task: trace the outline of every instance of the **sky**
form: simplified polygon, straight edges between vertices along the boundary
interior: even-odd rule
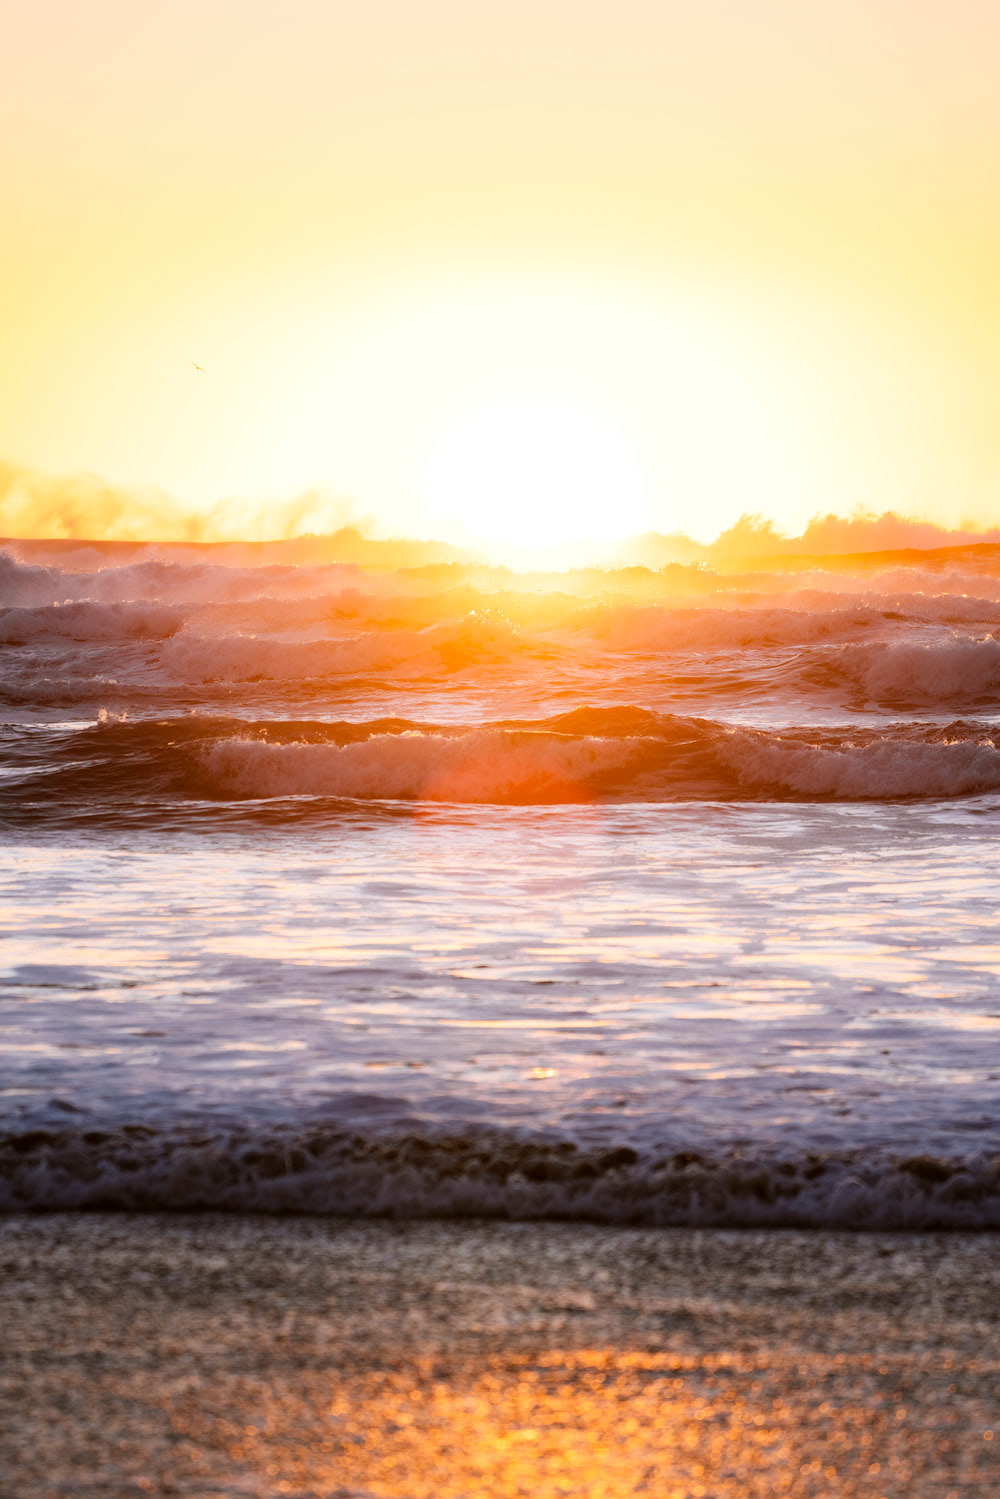
[[[1000,520],[1000,88],[1000,8],[991,0],[752,0],[615,0],[465,0],[175,0],[167,7],[112,0],[7,0],[0,133],[4,228],[0,252],[0,461],[50,475],[92,473],[113,484],[166,491],[184,511],[225,515],[230,530],[281,530],[288,503],[307,490],[323,496],[312,523],[369,517],[379,532],[530,543],[680,529],[706,540],[749,510],[798,532],[815,513],[895,509],[950,525]]]

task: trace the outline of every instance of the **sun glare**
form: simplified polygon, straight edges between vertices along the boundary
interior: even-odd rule
[[[706,541],[744,512],[762,509],[786,522],[824,502],[814,479],[817,449],[831,447],[815,429],[820,402],[810,399],[781,315],[763,305],[735,304],[691,287],[670,299],[641,286],[595,279],[568,283],[510,274],[445,284],[429,276],[418,291],[383,297],[377,316],[359,318],[358,337],[336,351],[336,369],[323,370],[320,352],[302,364],[310,385],[286,434],[297,463],[331,478],[375,516],[381,527],[485,546],[497,557],[514,549],[552,549],[618,541],[643,530],[684,530]],[[835,463],[823,471],[835,487]]]
[[[433,521],[440,519],[449,531],[458,526],[473,539],[502,547],[551,548],[569,540],[608,541],[643,529],[648,517],[649,485],[640,456],[625,434],[600,410],[569,399],[527,391],[480,404],[463,414],[444,434],[430,458],[426,480],[427,505]]]
[[[164,487],[209,535],[259,537],[335,528],[347,518],[367,519],[382,536],[429,537],[479,548],[497,560],[532,564],[531,552],[544,552],[547,566],[602,558],[610,547],[637,533],[682,531],[706,543],[745,512],[765,512],[787,531],[799,530],[812,514],[870,496],[852,481],[848,456],[862,445],[845,441],[834,375],[832,395],[809,361],[794,300],[687,281],[668,286],[610,266],[586,277],[512,268],[442,271],[439,264],[365,270],[345,288],[304,281],[298,299],[276,310],[262,293],[252,323],[241,316],[197,342],[200,370],[188,358],[193,339],[178,334],[165,359],[178,372],[169,403],[185,441],[173,442],[140,380],[117,408],[123,443],[134,442],[133,457],[121,472],[101,475],[126,485],[143,476],[141,453],[148,442]],[[100,528],[100,515],[78,520],[83,535]],[[832,339],[825,338],[826,370],[833,368]],[[145,532],[164,530],[154,516]]]

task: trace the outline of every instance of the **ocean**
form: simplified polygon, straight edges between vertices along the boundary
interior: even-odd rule
[[[213,1209],[364,1216],[468,1216],[642,1224],[922,1229],[1000,1227],[1000,737],[1000,546],[745,563],[743,572],[680,564],[521,574],[464,562],[369,567],[323,558],[321,547],[6,542],[0,557],[0,984],[0,1208]]]

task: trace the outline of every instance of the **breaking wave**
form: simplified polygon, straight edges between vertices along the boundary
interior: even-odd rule
[[[783,722],[794,721],[795,704],[835,698],[852,711],[876,704],[901,710],[991,707],[1000,697],[1000,603],[985,595],[835,590],[797,585],[775,599],[700,577],[698,606],[665,575],[590,577],[594,596],[580,596],[581,579],[566,579],[563,590],[504,583],[491,593],[483,577],[402,569],[391,575],[366,575],[352,564],[240,566],[148,556],[102,566],[84,549],[77,570],[0,554],[0,646],[6,659],[0,693],[9,703],[94,703],[104,688],[117,708],[155,698],[172,701],[186,691],[199,703],[270,683],[286,694],[315,693],[317,686],[400,687],[505,667],[508,685],[519,674],[538,702],[548,696],[607,699],[608,686],[625,671],[636,674],[628,689],[660,709],[697,699],[711,711],[714,693]]]
[[[300,795],[491,803],[574,802],[609,797],[626,800],[728,799],[737,796],[863,801],[899,798],[945,798],[1000,789],[1000,751],[992,739],[942,737],[929,741],[889,735],[863,742],[829,736],[825,742],[678,719],[670,732],[650,736],[562,738],[534,731],[478,729],[455,735],[420,731],[379,735],[352,745],[269,743],[244,739],[226,739],[204,753],[209,777],[229,794],[259,797]]]
[[[922,641],[907,639],[843,647],[832,669],[847,679],[865,699],[887,704],[996,703],[1000,698],[1000,641],[993,636],[982,638],[955,635],[943,640]]]
[[[592,627],[609,649],[620,651],[651,651],[704,650],[797,645],[842,638],[885,625],[886,612],[868,605],[845,608],[802,609],[741,607],[727,600],[723,607],[691,609],[621,605],[603,608],[592,620]]]
[[[335,675],[354,675],[397,668],[426,672],[458,670],[499,654],[508,655],[517,643],[513,632],[502,624],[472,619],[456,625],[436,625],[421,631],[374,631],[339,639],[299,640],[277,639],[247,635],[227,635],[212,640],[189,634],[173,638],[163,650],[162,663],[179,680],[188,682],[281,680],[303,682]]]
[[[694,565],[523,575],[460,563],[355,567],[313,541],[299,549],[56,546],[0,553],[0,819],[11,853],[8,884],[36,892],[12,953],[17,1077],[0,1142],[0,1209],[119,1208],[585,1219],[621,1223],[1000,1229],[1000,1162],[987,1105],[971,1120],[954,1104],[996,1023],[988,990],[989,930],[978,918],[992,819],[1000,802],[1000,546],[915,563],[767,569],[731,575]],[[382,1065],[424,1067],[422,1056],[376,1050],[389,1027],[445,1037],[444,992],[461,1023],[440,1056],[464,1056],[489,1025],[491,1056],[471,1074],[417,1072],[420,1103],[328,1088],[320,1029],[351,1086]],[[856,942],[872,851],[943,826],[906,898],[876,908],[900,912],[900,943],[884,949],[877,911]],[[580,1073],[539,1068],[514,1081],[492,1007],[549,1037],[580,1026]],[[810,838],[826,828],[860,893],[818,893]],[[781,859],[792,827],[805,874],[786,903],[760,875],[763,860]],[[296,932],[326,920],[350,928],[308,978]],[[598,874],[567,928],[563,956],[550,958],[551,912],[591,870]],[[904,813],[776,812],[774,803],[899,801],[920,804]],[[455,915],[481,963],[426,945]],[[219,958],[216,891],[233,870],[232,940]],[[914,905],[958,849],[948,909]],[[650,995],[656,1046],[618,1003]],[[482,856],[490,885],[470,894],[454,869]],[[297,994],[338,1000],[301,1030]],[[818,1037],[830,1031],[822,1088],[809,1072]],[[772,804],[771,815],[704,811],[708,804]],[[630,840],[608,859],[611,832],[648,836],[649,858]],[[259,955],[252,953],[261,911],[278,912]],[[852,948],[823,946],[840,911]],[[281,1044],[249,1045],[252,1013]],[[629,1078],[628,1097],[605,1096],[598,1078]],[[926,802],[980,796],[965,815]],[[565,1046],[528,1037],[531,1062]],[[666,1033],[662,995],[676,996],[676,1032]],[[753,936],[719,957],[731,924]],[[93,974],[78,967],[83,931],[95,954]],[[689,1046],[709,1067],[674,1073]],[[534,1102],[535,1073],[546,1073],[554,1093]],[[179,899],[196,876],[207,899]],[[151,1026],[167,1006],[176,1030]],[[385,922],[385,955],[368,939]],[[948,989],[939,1014],[920,1005]],[[751,1055],[744,1024],[765,1038]]]
[[[194,605],[222,602],[241,602],[265,597],[338,592],[341,587],[358,587],[364,576],[354,564],[230,566],[210,561],[169,561],[155,556],[120,564],[104,562],[94,552],[83,552],[79,569],[20,560],[8,551],[0,551],[0,600],[7,604],[28,605],[91,601],[109,603],[148,601]]]
[[[570,738],[486,728],[453,735],[412,730],[391,734],[382,733],[356,744],[272,744],[232,738],[218,743],[205,753],[205,763],[212,781],[233,794],[260,797],[308,795],[371,799],[405,799],[469,803],[523,803],[589,801],[609,782],[609,773],[621,772],[642,754],[643,741],[630,739]]]
[[[127,799],[243,805],[268,802],[316,803],[319,816],[331,800],[510,805],[565,803],[765,800],[876,800],[959,797],[1000,790],[1000,749],[992,736],[977,725],[897,725],[878,730],[768,731],[735,727],[723,722],[623,708],[579,710],[544,720],[451,727],[390,718],[359,723],[264,720],[257,723],[192,713],[159,720],[106,716],[96,725],[40,736],[25,729],[19,741],[11,734],[5,778],[0,783],[0,810],[17,819],[44,816],[57,803],[83,814],[89,805],[110,818]]]
[[[79,602],[55,603],[31,606],[15,606],[0,610],[0,645],[19,645],[52,639],[82,642],[125,642],[141,639],[164,639],[174,634],[182,627],[188,612],[183,606],[145,603],[100,603],[88,600]]]
[[[764,795],[858,801],[903,798],[950,798],[1000,789],[1000,752],[992,738],[958,738],[945,736],[931,741],[888,735],[864,742],[846,741],[824,743],[736,729],[720,744],[719,755],[731,766],[741,786]]]

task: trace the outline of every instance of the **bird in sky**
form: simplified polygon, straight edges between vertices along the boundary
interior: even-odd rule
[[[194,368],[199,371],[203,373],[205,372],[203,367],[196,363],[192,362]]]

